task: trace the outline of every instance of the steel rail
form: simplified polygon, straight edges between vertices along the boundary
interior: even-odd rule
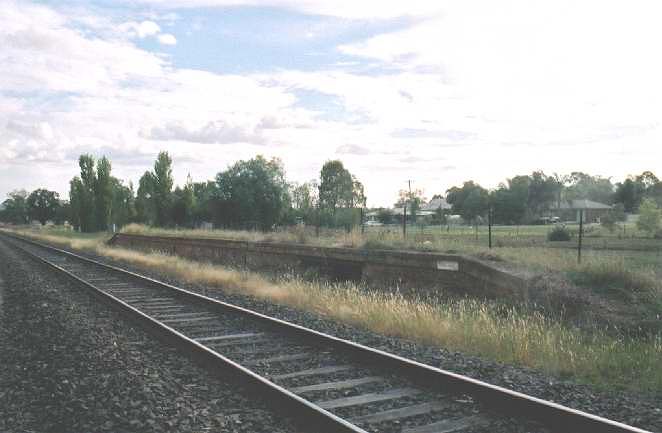
[[[91,290],[93,294],[143,326],[155,333],[162,339],[193,357],[200,363],[220,375],[235,380],[243,378],[242,385],[247,385],[283,409],[290,418],[307,427],[313,426],[321,432],[336,433],[367,433],[366,431],[300,397],[284,388],[268,380],[226,357],[212,350],[161,322],[153,318],[118,298],[98,288],[93,284],[77,276],[56,264],[37,255],[25,249],[21,249],[35,259],[57,270]],[[22,241],[60,253],[65,253],[78,259],[85,260],[82,256],[77,255],[23,238],[15,237]],[[103,265],[97,262],[90,261],[97,265]],[[111,267],[116,271],[120,269]],[[132,278],[138,275],[132,274]]]
[[[521,393],[428,365],[377,349],[330,335],[177,287],[173,285],[55,247],[11,234],[5,234],[19,240],[125,276],[158,288],[167,290],[176,296],[225,312],[229,311],[246,316],[302,339],[332,347],[374,365],[391,369],[426,388],[452,393],[464,393],[483,403],[486,407],[497,413],[538,421],[554,431],[617,433],[652,433],[642,429]],[[331,420],[338,423],[338,427],[331,426],[328,430],[321,424],[317,427],[324,431],[364,431],[245,368],[148,316],[115,297],[104,292],[82,279],[29,251],[24,251],[92,289],[104,298],[116,304],[139,319],[153,329],[159,331],[175,343],[186,341],[186,345],[201,355],[209,363],[221,362],[239,372],[253,383],[268,388],[273,397],[281,399],[285,396],[289,407],[294,409],[293,417],[300,417],[296,410],[308,410],[312,412],[311,416],[327,422]]]

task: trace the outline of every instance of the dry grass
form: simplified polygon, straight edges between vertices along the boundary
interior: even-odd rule
[[[94,251],[110,237],[105,234],[86,235],[82,236],[71,232],[57,231],[13,230],[12,232],[28,238],[44,241],[54,245],[70,248],[75,250]]]
[[[498,361],[534,367],[556,375],[571,376],[600,386],[625,388],[637,391],[662,392],[662,372],[659,368],[659,360],[662,356],[662,336],[645,341],[628,340],[597,332],[589,335],[544,316],[486,302],[467,300],[432,303],[392,294],[367,292],[351,284],[334,285],[291,278],[272,280],[254,273],[244,272],[158,253],[145,253],[106,246],[102,241],[103,237],[81,240],[40,233],[24,233],[30,237],[77,249],[87,249],[106,257],[154,270],[169,276],[213,288],[249,295],[316,313],[387,335],[405,338],[422,343],[478,355]]]
[[[473,241],[472,229],[466,228],[454,228],[453,235],[423,233],[415,231],[404,240],[399,229],[368,230],[362,234],[359,228],[347,233],[341,230],[323,229],[319,237],[315,236],[315,230],[311,227],[295,226],[268,233],[253,231],[171,229],[156,228],[138,224],[130,224],[121,230],[126,233],[149,235],[227,239],[258,242],[265,241],[354,248],[429,251],[460,254],[500,261],[505,261],[536,270],[569,272],[592,275],[598,275],[603,270],[617,270],[616,275],[627,284],[636,283],[650,288],[655,279],[655,264],[633,259],[644,255],[655,256],[655,252],[641,253],[585,251],[583,265],[577,265],[576,251],[572,249],[552,248],[544,246],[503,246],[488,249],[485,242],[478,244]],[[539,236],[543,239],[546,226],[529,226],[517,228],[517,235],[509,228],[506,236]]]

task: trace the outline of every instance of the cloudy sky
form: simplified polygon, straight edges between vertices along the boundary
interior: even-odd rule
[[[396,0],[186,0],[0,1],[0,198],[13,189],[45,187],[67,193],[69,179],[77,172],[76,157],[83,152],[110,157],[115,175],[135,182],[152,163],[159,150],[168,150],[174,158],[176,181],[181,184],[189,171],[195,181],[208,179],[237,160],[259,155],[282,157],[290,180],[303,181],[316,177],[324,160],[339,158],[365,185],[370,205],[390,205],[409,179],[429,197],[470,178],[492,188],[507,177],[540,169],[551,174],[580,170],[622,180],[626,175],[652,169],[662,176],[662,4],[657,0],[543,0]]]

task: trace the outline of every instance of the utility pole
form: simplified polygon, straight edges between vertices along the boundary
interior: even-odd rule
[[[408,180],[409,192],[409,197],[408,197],[404,200],[403,207],[403,238],[406,239],[406,227],[407,221],[406,223],[407,215],[407,208],[409,204],[411,193],[411,180]]]
[[[409,193],[407,202],[410,208],[409,208],[412,213],[410,217],[415,223],[416,216],[413,212],[411,205],[412,205],[412,201],[411,186],[411,180],[408,180],[408,185]]]

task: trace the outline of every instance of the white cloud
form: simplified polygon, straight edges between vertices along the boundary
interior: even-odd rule
[[[166,45],[175,45],[177,42],[176,38],[171,34],[167,34],[163,33],[165,34],[159,34],[157,38],[160,43]]]
[[[16,187],[36,187],[31,180],[7,175],[17,166],[33,167],[37,164],[50,173],[48,177],[32,174],[51,183],[47,185],[64,193],[68,190],[68,181],[76,172],[75,160],[80,153],[107,154],[120,160],[114,166],[116,176],[135,178],[148,166],[143,155],[155,155],[161,148],[170,151],[178,163],[174,173],[185,176],[189,170],[199,179],[209,178],[236,158],[253,158],[255,151],[248,145],[291,142],[290,131],[301,136],[314,121],[312,112],[294,106],[296,99],[287,89],[264,77],[224,75],[198,70],[176,69],[160,57],[133,46],[122,34],[112,34],[107,23],[102,37],[77,30],[71,21],[48,7],[26,4],[9,3],[0,10],[0,20],[9,24],[0,28],[0,60],[4,65],[0,72],[0,196]],[[266,154],[286,157],[282,149],[264,148]],[[218,143],[228,144],[219,154]]]
[[[123,23],[118,26],[119,30],[124,33],[130,38],[138,38],[143,39],[147,37],[153,37],[157,39],[160,44],[167,45],[174,45],[178,42],[175,36],[169,33],[163,33],[160,26],[156,22],[149,20],[145,20],[141,22],[131,21]],[[167,16],[163,19],[175,19],[171,16]]]
[[[368,155],[372,153],[368,148],[359,145],[353,144],[348,144],[340,146],[336,149],[336,153],[341,155],[345,154],[362,155]]]
[[[409,178],[431,195],[472,177],[491,187],[506,177],[540,168],[550,172],[580,170],[619,178],[649,167],[662,157],[662,131],[658,113],[662,112],[662,60],[654,55],[662,33],[656,22],[658,3],[637,2],[625,8],[614,2],[458,2],[345,2],[289,1],[268,3],[305,12],[356,18],[379,18],[409,15],[426,16],[407,28],[337,48],[352,59],[348,64],[338,62],[337,69],[300,71],[290,70],[240,76],[174,67],[168,59],[135,46],[136,38],[167,38],[155,19],[118,24],[105,17],[61,14],[48,7],[8,1],[0,9],[0,154],[0,194],[19,186],[31,187],[44,171],[50,186],[64,192],[76,169],[75,158],[81,152],[108,153],[119,162],[113,166],[118,176],[136,179],[160,149],[169,150],[175,158],[175,174],[181,182],[189,170],[197,181],[211,177],[226,165],[259,152],[284,159],[290,179],[304,181],[316,176],[324,160],[339,157],[365,183],[370,204],[389,204]],[[298,91],[329,96],[335,104],[309,109]],[[381,73],[352,73],[356,65],[384,66]],[[79,22],[93,27],[94,32],[78,30]],[[24,167],[28,180],[14,176]]]
[[[221,144],[244,143],[261,145],[266,144],[265,139],[259,131],[239,126],[233,126],[222,120],[218,120],[209,122],[200,127],[189,127],[179,122],[170,122],[163,126],[154,126],[146,137],[155,140],[179,140],[197,143],[214,144]]]
[[[438,13],[441,8],[439,2],[428,0],[410,0],[406,2],[399,0],[337,0],[333,1],[323,0],[138,0],[137,3],[149,4],[166,8],[222,7],[244,6],[263,7],[274,7],[294,10],[310,14],[331,16],[354,19],[386,19],[404,16],[428,16]]]
[[[160,33],[161,29],[159,25],[152,21],[146,20],[138,23],[134,21],[124,23],[119,26],[120,30],[127,32],[128,36],[135,37],[144,38],[148,36],[154,36]]]
[[[138,77],[145,79],[157,79],[163,75],[164,61],[155,55],[139,49],[121,40],[112,40],[86,37],[79,31],[68,27],[66,18],[45,7],[9,2],[0,9],[0,21],[4,23],[0,28],[0,61],[2,65],[2,78],[0,82],[0,91],[23,92],[35,91],[72,92],[102,94],[108,89],[116,88],[118,83]]]

